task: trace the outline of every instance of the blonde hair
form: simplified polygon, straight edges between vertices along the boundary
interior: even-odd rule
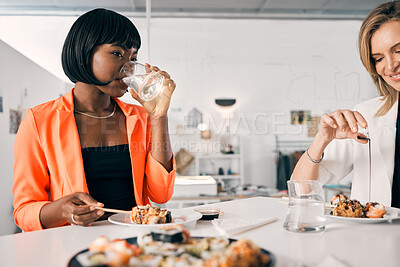
[[[398,96],[398,92],[383,79],[377,72],[375,66],[375,62],[371,55],[371,38],[374,32],[379,29],[382,24],[391,21],[400,21],[400,1],[395,1],[382,4],[373,10],[364,20],[361,26],[358,39],[358,44],[361,61],[373,80],[384,102],[375,115],[378,116],[383,116],[390,110],[397,100]]]

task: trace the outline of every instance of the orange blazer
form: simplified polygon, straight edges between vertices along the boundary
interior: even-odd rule
[[[81,151],[80,141],[74,115],[73,89],[62,97],[27,110],[26,116],[19,127],[16,137],[14,151],[15,156],[13,193],[14,197],[14,218],[17,225],[24,231],[29,231],[43,229],[39,216],[41,208],[48,203],[75,192],[88,192]],[[132,167],[134,190],[137,205],[142,205],[150,203],[149,199],[157,203],[165,203],[172,197],[174,185],[176,168],[174,157],[173,159],[173,170],[169,172],[157,161],[151,156],[151,127],[148,115],[142,107],[125,103],[115,98],[116,102],[126,116],[126,122]]]

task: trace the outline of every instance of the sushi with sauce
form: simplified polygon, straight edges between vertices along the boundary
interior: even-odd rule
[[[131,217],[131,221],[134,223],[139,224],[160,224],[171,223],[172,219],[171,212],[166,209],[161,209],[158,207],[149,205],[143,206],[137,206],[132,209]]]
[[[385,206],[379,203],[375,202],[368,202],[366,205],[364,210],[366,217],[371,218],[382,218],[385,213],[386,213]]]

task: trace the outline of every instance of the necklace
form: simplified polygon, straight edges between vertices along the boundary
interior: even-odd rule
[[[108,114],[110,115],[102,116],[97,116],[91,115],[87,113],[82,112],[77,110],[73,110],[77,113],[80,114],[96,119],[106,119],[112,117],[115,113],[117,104],[115,103],[114,102],[114,107],[112,113]]]

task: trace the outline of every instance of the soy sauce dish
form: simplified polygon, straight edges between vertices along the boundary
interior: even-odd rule
[[[220,209],[218,208],[197,208],[193,210],[196,211],[202,214],[202,218],[201,216],[200,220],[211,220],[218,219],[221,213],[222,213]]]

